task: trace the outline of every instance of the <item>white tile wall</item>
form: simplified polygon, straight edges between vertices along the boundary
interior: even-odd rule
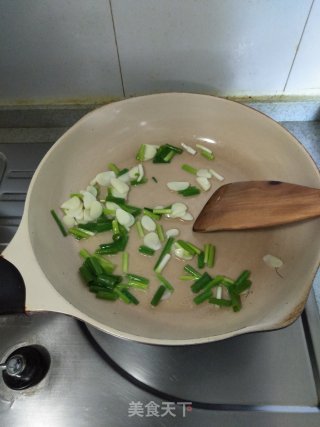
[[[15,102],[23,100],[30,100],[35,102],[77,99],[89,97],[121,96],[123,95],[110,9],[108,0],[0,0],[0,102]]]
[[[242,95],[277,94],[283,90],[311,4],[311,0],[180,0],[113,0],[112,4],[126,96],[157,91],[185,91],[208,92],[224,95]]]
[[[315,0],[312,9],[310,16],[307,23],[299,49],[292,68],[286,89],[286,94],[298,94],[311,95],[320,94],[320,0]]]

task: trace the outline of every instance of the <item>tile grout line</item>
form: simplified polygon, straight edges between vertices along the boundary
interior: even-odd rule
[[[300,45],[302,41],[305,31],[306,27],[308,23],[311,12],[312,11],[315,0],[312,0],[312,2],[306,19],[305,23],[303,27],[302,33],[299,40],[298,45],[296,49],[292,63],[289,70],[288,74],[283,90],[283,92],[285,92],[289,81],[294,64],[299,50],[300,49]]]
[[[112,1],[110,0],[109,0],[109,4],[110,8],[112,22],[115,40],[116,49],[117,53],[118,63],[121,81],[123,95],[125,98],[125,93],[123,77],[120,59],[119,50],[117,39],[117,37],[115,25],[113,11],[112,5]]]

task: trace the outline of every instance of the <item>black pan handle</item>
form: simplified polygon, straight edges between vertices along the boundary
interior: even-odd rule
[[[5,314],[24,313],[25,309],[26,291],[24,282],[22,276],[14,265],[5,259],[0,255],[0,314]]]

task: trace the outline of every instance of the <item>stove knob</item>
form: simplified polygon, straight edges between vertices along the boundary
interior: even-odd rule
[[[36,345],[19,348],[9,355],[5,362],[0,365],[4,382],[10,388],[16,390],[22,390],[37,385],[46,375],[50,366],[50,356],[48,352],[44,347]]]

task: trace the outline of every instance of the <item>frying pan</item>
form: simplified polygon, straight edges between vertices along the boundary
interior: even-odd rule
[[[181,274],[182,265],[174,262],[165,274],[174,281],[175,291],[171,298],[163,302],[156,308],[150,307],[150,300],[158,284],[152,282],[150,291],[141,296],[140,304],[136,306],[98,300],[89,292],[78,276],[77,271],[81,263],[78,252],[83,245],[92,250],[98,242],[78,242],[71,237],[63,238],[50,215],[50,209],[57,209],[70,193],[86,187],[92,178],[110,162],[125,166],[134,164],[135,154],[141,143],[211,144],[217,158],[210,164],[225,177],[225,182],[272,179],[320,188],[320,178],[318,169],[308,154],[296,139],[278,124],[262,114],[240,104],[211,96],[181,93],[173,93],[138,97],[107,105],[86,115],[60,138],[43,159],[34,175],[28,191],[23,217],[17,233],[4,252],[0,264],[0,309],[2,313],[51,311],[73,316],[115,336],[152,344],[184,345],[214,341],[249,332],[268,330],[284,327],[293,322],[303,310],[320,258],[319,241],[320,223],[319,219],[272,229],[241,232],[224,232],[208,235],[192,234],[192,225],[180,224],[185,239],[201,245],[208,240],[217,246],[217,258],[214,274],[222,273],[233,278],[246,267],[252,271],[253,290],[243,299],[243,309],[237,313],[224,309],[218,309],[209,304],[194,306],[189,285],[174,279]],[[150,179],[143,189],[135,189],[131,201],[141,206],[172,202],[178,199],[165,188],[165,182],[172,180],[192,180],[180,167],[181,162],[188,162],[199,168],[203,159],[190,157],[185,153],[169,165],[159,165],[153,173],[157,174],[158,185]],[[280,275],[263,263],[262,258],[267,252],[280,257],[284,263]],[[210,196],[210,191],[187,201],[190,210],[195,218]],[[131,272],[143,274],[149,261],[134,252],[130,257]],[[212,189],[216,190],[220,185],[217,180]],[[151,171],[150,166],[146,164],[147,175]]]

